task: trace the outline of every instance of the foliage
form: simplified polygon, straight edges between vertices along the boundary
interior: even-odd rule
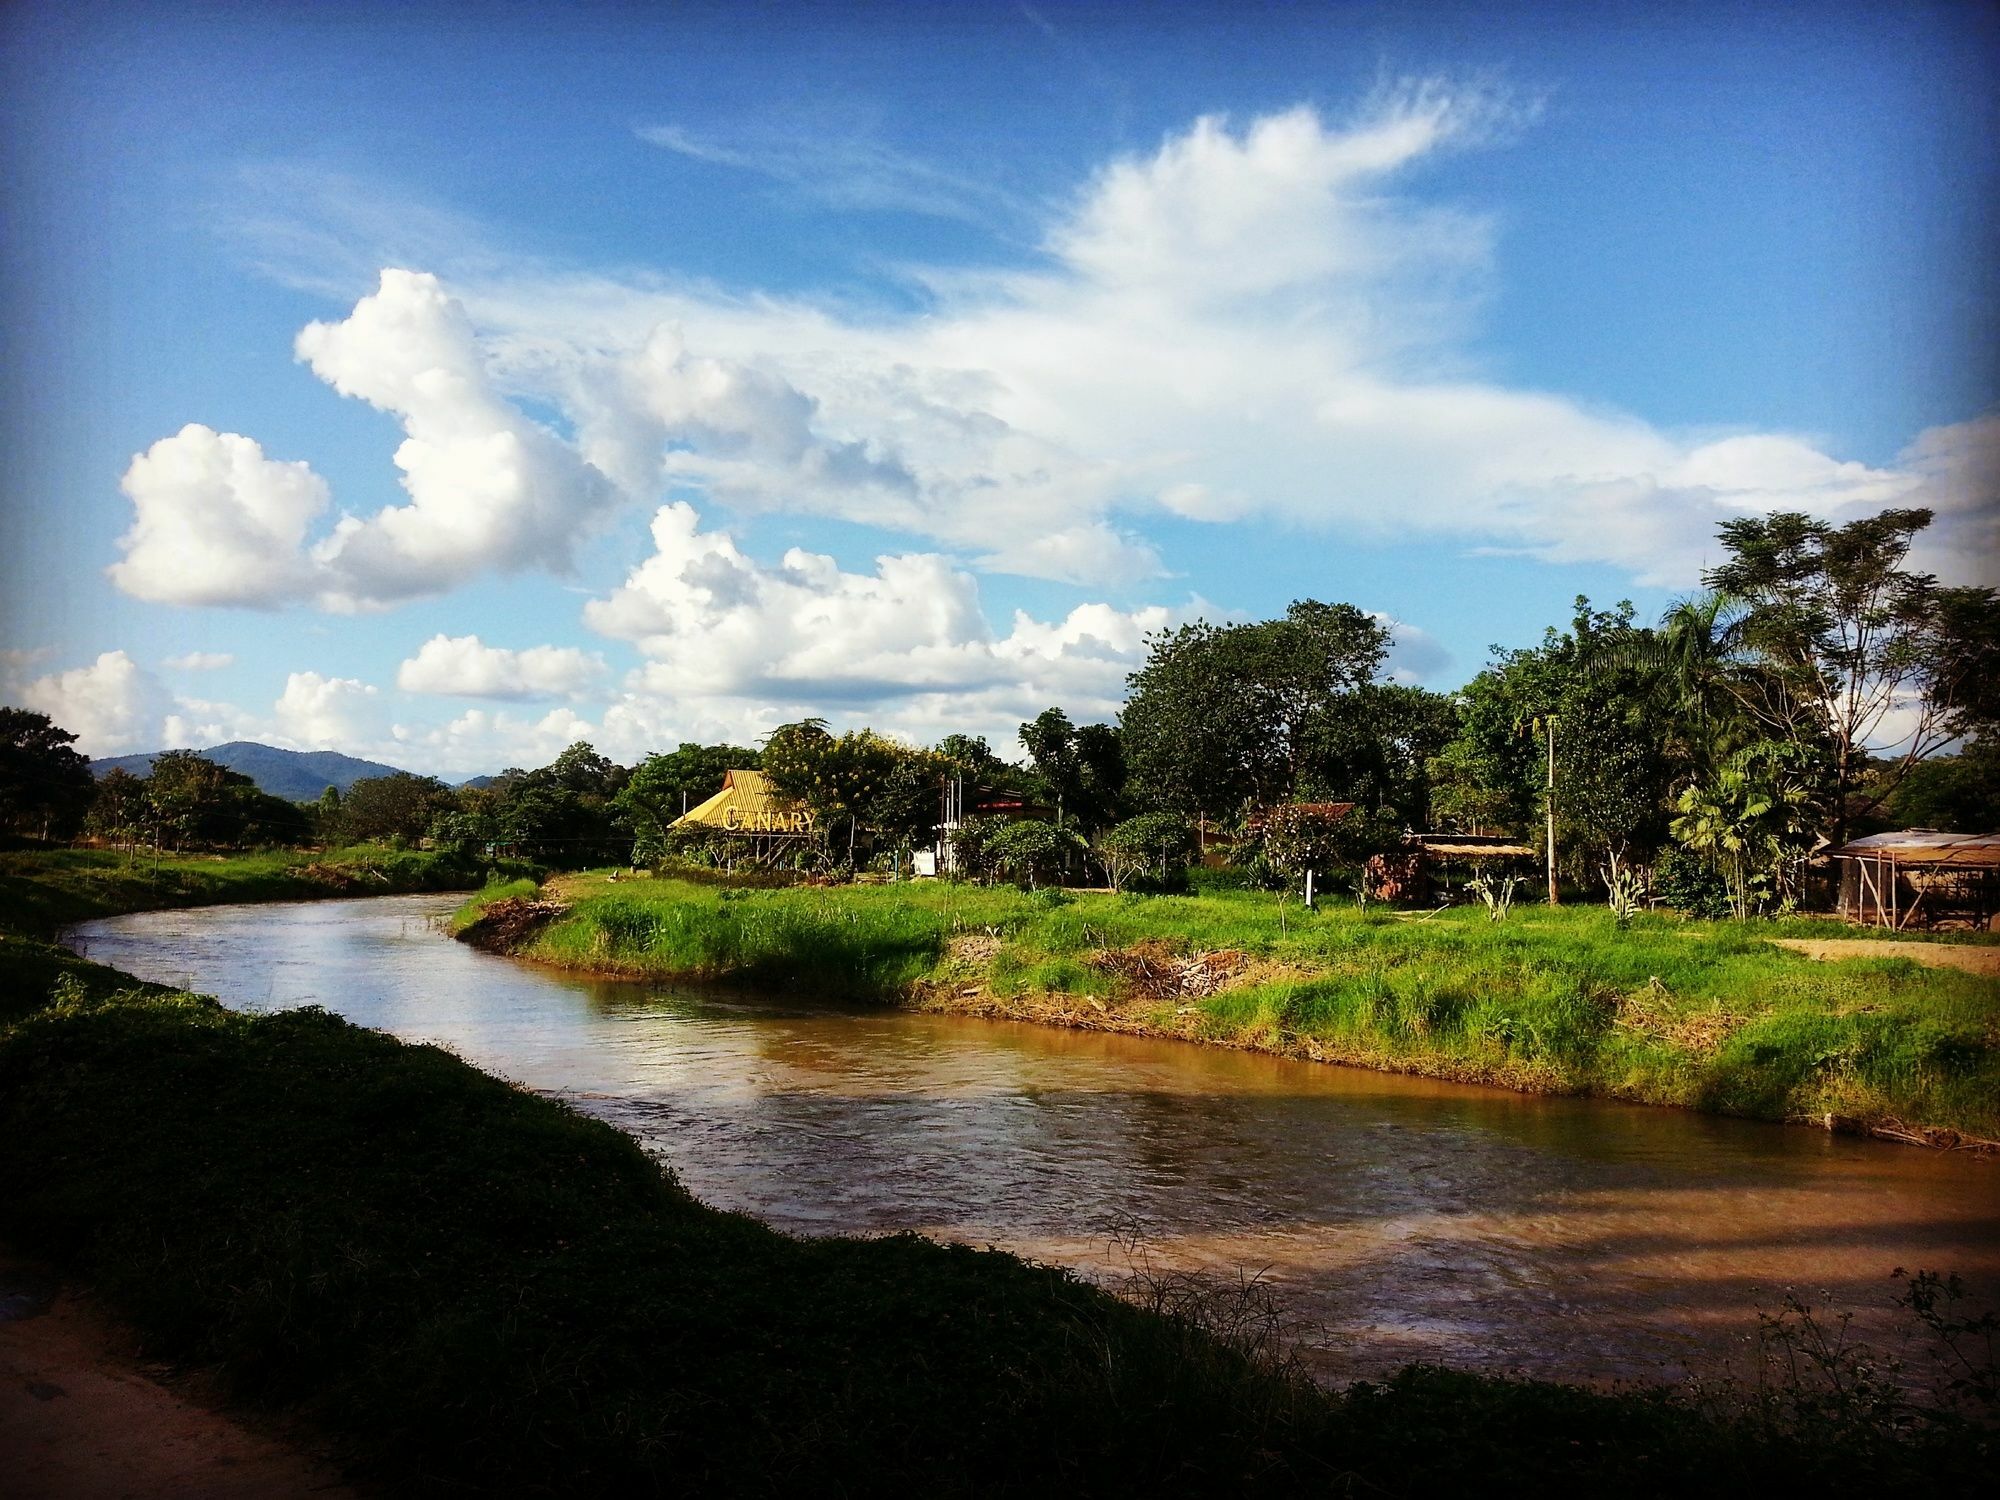
[[[332,804],[330,836],[344,842],[385,842],[396,840],[412,844],[426,835],[439,817],[455,812],[459,803],[452,789],[436,778],[397,771],[389,775],[359,779]]]
[[[1093,724],[1077,728],[1060,708],[1051,708],[1019,728],[1019,739],[1027,750],[1043,796],[1055,807],[1058,826],[1073,822],[1087,832],[1101,829],[1116,820],[1123,808],[1127,776],[1121,731],[1114,726]]]
[[[991,853],[992,840],[1009,824],[1007,819],[993,815],[974,815],[963,819],[950,833],[948,838],[954,872],[964,878],[990,883],[1001,873]]]
[[[1718,529],[1729,558],[1705,576],[1709,585],[1744,603],[1744,638],[1757,659],[1761,692],[1743,700],[1769,736],[1803,748],[1825,742],[1831,794],[1824,809],[1828,837],[1843,842],[1850,820],[1873,812],[1919,760],[1951,741],[2000,721],[2000,598],[1991,588],[1940,588],[1934,577],[1904,568],[1914,537],[1933,520],[1929,509],[1891,509],[1838,526],[1797,511],[1732,519]],[[1906,751],[1894,767],[1869,777],[1867,746],[1878,739],[1893,713]]]
[[[1181,883],[1198,850],[1194,825],[1178,812],[1154,812],[1123,821],[1100,835],[1093,849],[1115,889],[1123,890],[1142,882],[1162,891]]]
[[[1373,817],[1341,804],[1287,803],[1259,810],[1246,824],[1260,861],[1285,883],[1300,880],[1308,869],[1324,874],[1336,868],[1356,865],[1397,841],[1398,828],[1379,814]]]
[[[520,855],[549,864],[573,868],[606,863],[626,863],[632,856],[632,835],[619,797],[628,773],[581,740],[568,747],[548,765],[532,771],[509,769],[487,791],[460,794],[461,810],[491,819],[487,826],[498,841],[512,846]]]
[[[1338,762],[1351,739],[1359,692],[1373,681],[1386,655],[1390,632],[1380,621],[1352,605],[1296,601],[1282,619],[1223,628],[1201,621],[1152,638],[1147,662],[1129,680],[1129,700],[1122,718],[1126,759],[1135,789],[1152,804],[1191,815],[1226,816],[1247,805],[1269,805],[1294,799],[1304,785],[1330,785],[1348,778],[1349,768]]]
[[[648,864],[664,853],[667,828],[683,813],[721,791],[726,774],[734,769],[759,770],[763,762],[759,750],[724,744],[706,746],[684,741],[675,751],[648,755],[627,777],[613,800],[634,832],[633,860]]]
[[[1613,851],[1601,872],[1607,891],[1607,903],[1620,930],[1626,929],[1641,909],[1646,884],[1643,874],[1625,862]]]
[[[1082,839],[1073,831],[1031,818],[1006,823],[985,841],[984,856],[999,875],[1031,889],[1042,883],[1059,883],[1087,851]]]
[[[1579,596],[1568,633],[1549,629],[1540,648],[1495,651],[1495,661],[1459,693],[1459,737],[1429,762],[1443,812],[1477,828],[1499,825],[1526,832],[1542,822],[1546,811],[1549,730],[1554,725],[1557,843],[1574,875],[1588,877],[1609,853],[1645,855],[1665,836],[1665,792],[1670,778],[1658,711],[1635,659],[1644,656],[1650,637],[1634,625],[1630,603],[1602,612]]]
[[[1763,740],[1734,755],[1707,784],[1688,787],[1677,800],[1672,834],[1684,847],[1713,861],[1724,877],[1733,914],[1742,920],[1775,904],[1788,909],[1801,891],[1804,858],[1812,846],[1819,820],[1818,789],[1823,779],[1818,758],[1792,744]]]
[[[1502,922],[1506,920],[1518,887],[1524,883],[1524,877],[1482,868],[1467,882],[1467,886],[1479,896],[1492,922]],[[1620,927],[1628,924],[1621,920]]]
[[[150,805],[144,781],[120,767],[113,767],[98,781],[94,798],[85,825],[88,832],[112,843],[134,848],[149,822]]]
[[[58,726],[44,714],[15,707],[0,707],[0,828],[15,833],[34,833],[44,838],[69,836],[80,827],[97,791],[87,759],[72,748],[78,737]]]
[[[909,748],[865,728],[833,736],[820,719],[810,719],[773,730],[763,752],[763,769],[776,793],[811,810],[820,840],[831,857],[852,865],[864,824],[878,797],[888,788],[897,765]]]
[[[1965,745],[1957,755],[1935,757],[1913,765],[1888,794],[1881,805],[1887,827],[1922,828],[1965,833],[2000,832],[2000,734],[1991,734]]]
[[[1730,888],[1712,862],[1702,856],[1677,847],[1671,847],[1661,852],[1653,867],[1653,889],[1668,907],[1685,915],[1712,920],[1731,916]]]

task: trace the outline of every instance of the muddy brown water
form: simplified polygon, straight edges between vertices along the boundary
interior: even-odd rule
[[[799,1234],[900,1232],[998,1246],[1114,1282],[1138,1267],[1260,1280],[1315,1367],[1330,1378],[1378,1374],[1414,1359],[1591,1382],[1747,1371],[1760,1309],[1775,1313],[1788,1290],[1853,1314],[1853,1336],[1920,1360],[1894,1304],[1894,1267],[1948,1269],[1988,1292],[2000,1286],[2000,1163],[1798,1129],[1596,1101],[1536,1097],[1170,1042],[571,977],[471,951],[436,930],[455,898],[431,895],[145,913],[85,924],[70,939],[92,958],[257,1012],[313,1003],[407,1039],[441,1042],[475,1065],[568,1100],[654,1146],[698,1197]]]

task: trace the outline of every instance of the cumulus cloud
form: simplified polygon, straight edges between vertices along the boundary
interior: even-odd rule
[[[537,719],[484,709],[471,709],[442,725],[395,725],[379,756],[389,762],[457,779],[479,774],[493,774],[510,767],[532,768],[546,764],[577,740],[597,741],[600,737],[592,723],[568,708],[557,707]],[[613,750],[603,743],[599,747],[630,761],[659,746],[659,740]]]
[[[400,663],[396,685],[405,692],[514,701],[584,696],[604,679],[607,669],[602,657],[579,649],[544,645],[520,650],[488,646],[476,635],[453,637],[440,633],[424,643],[415,656]]]
[[[273,607],[288,602],[309,586],[313,570],[301,552],[307,531],[329,504],[328,486],[305,462],[271,460],[253,439],[191,423],[133,458],[120,485],[135,507],[135,522],[119,544],[126,556],[107,570],[117,587],[140,599],[171,604]]]
[[[597,277],[488,275],[463,290],[513,377],[566,405],[606,471],[635,476],[650,466],[728,506],[826,514],[924,536],[980,567],[1086,583],[1128,582],[1160,571],[1143,532],[1151,515],[1220,523],[1253,518],[1371,539],[1430,537],[1560,561],[1610,563],[1649,583],[1686,587],[1712,557],[1715,526],[1732,515],[1783,506],[1841,519],[1917,496],[1936,457],[1914,449],[1889,466],[1860,463],[1797,433],[1718,430],[1689,436],[1565,395],[1476,378],[1470,336],[1493,281],[1494,221],[1418,193],[1422,171],[1444,153],[1496,144],[1521,132],[1535,111],[1494,91],[1429,83],[1383,91],[1347,120],[1302,107],[1238,123],[1212,116],[1101,169],[1044,228],[1045,263],[1023,271],[915,273],[929,300],[921,315],[863,314],[803,299],[747,298]],[[797,463],[798,447],[731,437],[649,407],[643,379],[581,378],[577,371],[639,361],[659,327],[672,328],[670,369],[754,370],[794,413],[793,432],[874,465],[866,479]]]
[[[158,679],[119,649],[100,654],[92,664],[35,678],[21,687],[18,698],[25,707],[47,714],[51,720],[77,736],[79,752],[95,757],[162,748],[166,718],[173,707],[173,699]]]
[[[1446,153],[1494,146],[1523,132],[1535,109],[1491,89],[1428,82],[1383,90],[1344,118],[1302,107],[1241,121],[1208,116],[1090,174],[1070,201],[1043,210],[1037,259],[1003,269],[908,270],[920,311],[690,286],[657,276],[566,273],[485,256],[452,279],[392,268],[346,319],[309,326],[297,353],[335,389],[396,416],[406,503],[340,521],[298,555],[300,500],[264,526],[204,519],[258,514],[255,483],[203,478],[198,499],[159,507],[158,546],[131,544],[122,586],[243,603],[305,593],[334,609],[377,605],[451,588],[487,570],[567,567],[572,541],[623,500],[835,517],[921,540],[862,579],[874,590],[960,600],[963,569],[1018,573],[1091,587],[1128,586],[1164,572],[1146,526],[1163,515],[1209,525],[1261,519],[1321,536],[1435,540],[1559,561],[1610,564],[1651,585],[1696,583],[1722,519],[1781,506],[1842,520],[1894,503],[1938,508],[1938,554],[1962,572],[1997,539],[1990,418],[1925,432],[1891,464],[1864,463],[1804,434],[1715,427],[1686,434],[1555,391],[1525,389],[1480,376],[1473,333],[1494,281],[1496,221],[1423,191],[1423,172]],[[665,128],[648,137],[681,155],[782,174],[812,155],[741,147]],[[186,582],[170,563],[198,523],[220,527],[238,559],[226,583]],[[621,614],[668,608],[630,598],[600,605],[614,634]],[[725,594],[740,561],[718,550],[706,559]],[[526,413],[553,410],[560,434]]]
[[[335,607],[388,602],[443,591],[487,569],[567,568],[574,539],[616,496],[611,483],[561,440],[497,394],[488,378],[470,320],[433,275],[389,268],[377,288],[341,323],[312,322],[297,337],[296,352],[329,386],[398,417],[407,435],[393,457],[411,501],[364,518],[344,517],[314,553],[329,575],[324,595]]]
[[[650,660],[627,679],[625,694],[606,714],[606,728],[627,738],[668,733],[670,724],[700,725],[738,735],[766,730],[785,719],[825,711],[922,737],[973,727],[995,732],[1058,702],[1085,716],[1109,717],[1118,711],[1125,677],[1143,658],[1145,637],[1185,616],[1160,606],[1124,612],[1101,604],[1082,605],[1052,624],[1018,612],[1004,635],[984,615],[975,578],[938,553],[878,556],[872,573],[846,572],[830,557],[791,548],[774,567],[750,559],[727,532],[704,531],[693,507],[679,502],[660,508],[651,527],[656,550],[611,595],[586,605],[585,622],[603,634],[633,642]]]
[[[290,747],[308,749],[342,749],[372,740],[378,732],[377,688],[357,679],[328,677],[313,671],[292,672],[273,708],[273,738]]]

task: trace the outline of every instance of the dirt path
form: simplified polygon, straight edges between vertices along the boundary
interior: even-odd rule
[[[357,1500],[328,1465],[273,1436],[262,1434],[159,1383],[138,1360],[128,1334],[84,1300],[61,1290],[39,1269],[0,1255],[0,1445],[8,1500],[261,1500]]]
[[[1933,967],[1952,967],[1985,977],[2000,977],[2000,947],[1865,939],[1776,939],[1777,944],[1819,960],[1878,957],[1900,957]]]

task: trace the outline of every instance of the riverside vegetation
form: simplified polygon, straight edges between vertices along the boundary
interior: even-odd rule
[[[1419,916],[1340,903],[1313,912],[1266,894],[1214,884],[1182,896],[1015,890],[940,883],[756,889],[706,878],[621,879],[591,875],[487,887],[456,915],[461,935],[534,960],[609,975],[730,982],[1212,1042],[1542,1092],[1581,1093],[1769,1119],[1906,1123],[1979,1138],[2000,1134],[2000,982],[1969,973],[1920,966],[1899,955],[1821,963],[1774,945],[1773,937],[1857,933],[1827,921],[1713,922],[1642,913],[1623,925],[1605,908],[1517,908],[1504,924],[1469,906]]]
[[[903,1237],[796,1239],[696,1202],[628,1136],[426,1046],[407,1044],[312,1008],[256,1017],[201,997],[132,990],[94,994],[74,979],[0,1033],[0,1234],[81,1274],[141,1331],[149,1354],[213,1369],[240,1398],[302,1413],[337,1443],[352,1473],[391,1492],[769,1494],[807,1486],[827,1492],[1412,1494],[1475,1482],[1487,1491],[1565,1483],[1641,1494],[1750,1493],[1797,1485],[1832,1494],[1930,1494],[1969,1487],[1991,1462],[1992,1430],[1975,1411],[1909,1400],[1803,1326],[1779,1327],[1775,1386],[1606,1392],[1413,1367],[1386,1381],[1326,1392],[1287,1362],[1255,1307],[1176,1282],[1138,1281],[1129,1302],[1013,1256]],[[1978,1333],[1934,1280],[1909,1305],[1947,1337]]]

